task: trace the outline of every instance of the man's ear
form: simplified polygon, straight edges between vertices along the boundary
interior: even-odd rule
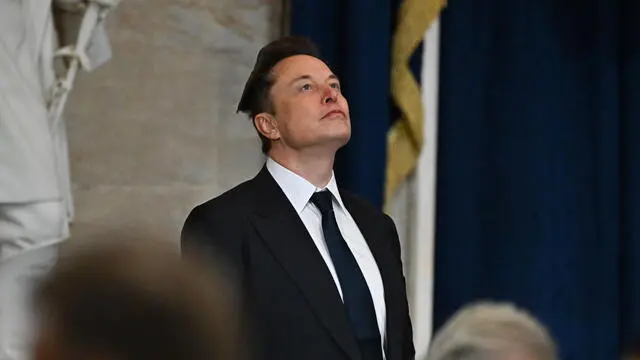
[[[273,141],[280,139],[280,135],[279,131],[277,127],[277,122],[275,118],[269,113],[264,112],[257,114],[254,118],[254,124],[257,130],[265,137]]]

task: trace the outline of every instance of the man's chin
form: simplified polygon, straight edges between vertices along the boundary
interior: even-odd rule
[[[313,144],[309,143],[306,147],[315,148],[319,150],[324,149],[321,151],[326,151],[332,149],[334,152],[341,148],[347,144],[350,138],[350,134],[332,134],[313,142]]]
[[[331,137],[327,142],[333,143],[333,144],[339,148],[340,148],[344,146],[349,142],[350,138],[350,133],[346,133],[342,134],[337,134]]]

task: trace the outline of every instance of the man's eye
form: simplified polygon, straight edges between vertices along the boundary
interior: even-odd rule
[[[309,84],[304,84],[301,88],[301,90],[306,91],[308,91],[312,89],[312,86]]]
[[[340,88],[341,88],[339,83],[332,83],[330,86],[335,89],[340,90]]]

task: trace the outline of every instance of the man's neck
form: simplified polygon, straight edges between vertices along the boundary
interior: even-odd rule
[[[305,179],[318,188],[324,188],[330,181],[333,173],[334,155],[319,156],[318,154],[305,154],[289,152],[283,152],[273,151],[268,154],[276,162]]]

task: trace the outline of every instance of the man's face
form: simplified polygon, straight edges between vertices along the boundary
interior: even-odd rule
[[[270,94],[275,112],[276,139],[280,140],[286,147],[298,150],[308,148],[333,146],[336,150],[347,143],[351,134],[351,130],[348,103],[341,92],[339,81],[325,63],[318,59],[307,55],[297,55],[282,60],[272,69],[274,81]]]

